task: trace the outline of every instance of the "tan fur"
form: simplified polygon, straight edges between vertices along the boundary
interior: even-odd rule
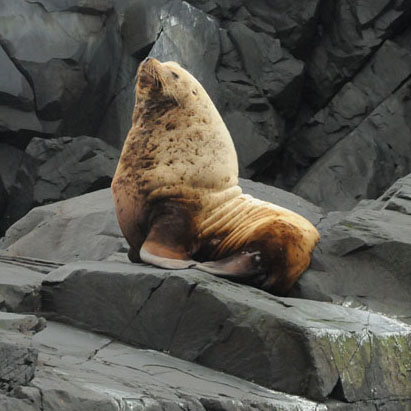
[[[154,206],[162,200],[169,200],[184,205],[190,216],[191,238],[192,248],[186,252],[191,259],[199,249],[207,248],[207,258],[216,259],[223,258],[244,247],[258,248],[259,244],[263,244],[263,248],[274,247],[273,253],[281,254],[285,272],[277,273],[277,267],[272,268],[272,286],[278,277],[282,277],[282,288],[287,290],[309,265],[312,251],[320,236],[313,225],[304,218],[289,210],[241,194],[241,189],[238,185],[238,169],[236,152],[230,135],[222,119],[205,90],[194,77],[174,62],[161,63],[154,58],[140,66],[137,76],[136,97],[132,126],[125,142],[113,181],[112,187],[119,224],[127,240],[135,250],[139,250],[149,231],[150,214]],[[164,253],[174,256],[174,251],[170,249]],[[264,256],[271,252],[266,250]]]

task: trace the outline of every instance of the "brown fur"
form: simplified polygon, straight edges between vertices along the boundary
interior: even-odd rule
[[[237,157],[231,137],[224,123],[209,97],[199,82],[176,63],[170,62],[164,63],[151,59],[142,63],[137,74],[136,99],[131,128],[125,142],[112,185],[116,210],[120,226],[131,247],[130,257],[131,261],[139,261],[139,251],[142,245],[150,253],[169,259],[203,261],[238,258],[237,265],[244,263],[244,253],[260,252],[262,258],[258,263],[258,272],[263,274],[249,278],[247,282],[276,293],[285,293],[309,265],[312,251],[319,238],[319,234],[313,225],[304,218],[289,210],[241,194],[238,179]]]

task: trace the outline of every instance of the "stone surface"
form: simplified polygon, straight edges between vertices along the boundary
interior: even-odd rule
[[[345,138],[338,143],[316,162],[299,182],[293,191],[297,194],[329,210],[348,210],[355,206],[359,200],[376,198],[396,180],[411,171],[410,121],[411,111],[410,97],[411,93],[411,81],[409,80],[387,99],[382,103],[352,132]]]
[[[410,17],[411,5],[406,0],[402,0],[393,3],[388,0],[381,0],[370,3],[360,1],[352,2],[348,0],[339,0],[332,2],[326,2],[322,3],[320,18],[323,32],[316,46],[311,51],[307,67],[308,80],[307,85],[311,105],[321,106],[340,88],[342,83],[349,80],[361,67],[366,60],[371,56],[384,40],[388,38],[407,25]]]
[[[21,385],[27,385],[33,378],[37,362],[38,354],[37,350],[31,347],[31,339],[18,332],[12,332],[0,330],[0,393],[2,391],[6,392]]]
[[[19,139],[22,131],[40,134],[95,134],[111,95],[117,75],[121,42],[117,25],[117,19],[101,14],[112,6],[106,2],[79,2],[67,1],[59,3],[54,1],[32,2],[21,0],[4,3],[0,9],[0,38],[5,52],[24,75],[25,80],[33,86],[36,113],[32,111],[24,113],[14,108],[2,107],[3,115],[8,113],[7,120],[0,125],[3,130]],[[47,47],[38,47],[39,44],[47,44]]]
[[[8,396],[0,395],[0,406],[2,410],[22,410],[53,411],[58,409],[71,411],[114,410],[165,410],[188,409],[200,411],[218,409],[223,411],[242,410],[288,410],[292,411],[315,410],[326,410],[325,406],[302,398],[273,391],[237,378],[154,351],[137,349],[115,342],[105,337],[50,321],[47,328],[32,337],[32,349],[39,352],[39,360],[34,377],[28,386],[26,381],[21,381],[21,385],[14,388]]]
[[[12,226],[0,242],[0,248],[8,248],[10,255],[23,256],[46,259],[58,262],[66,262],[84,260],[103,260],[118,252],[129,250],[118,226],[110,189],[105,189],[61,202],[36,208]],[[291,209],[303,215],[315,224],[319,222],[322,216],[321,209],[315,206],[291,193],[247,180],[240,179],[240,184],[246,194],[250,194],[263,200],[272,202]]]
[[[282,171],[284,182],[291,187],[311,165],[338,142],[344,138],[362,122],[366,116],[400,87],[405,80],[411,76],[411,47],[403,47],[392,41],[386,41],[378,50],[358,74],[351,81],[346,83],[326,106],[315,114],[310,120],[299,129],[287,145],[286,150],[288,156],[286,169]]]
[[[85,136],[74,137],[66,137],[48,140],[37,138],[32,139],[26,150],[27,154],[33,158],[36,168],[36,179],[33,189],[33,202],[35,206],[73,197],[90,192],[109,187],[118,162],[119,152],[98,139]]]
[[[322,238],[314,255],[313,270],[305,272],[290,294],[295,296],[323,301],[327,301],[377,312],[383,312],[411,324],[411,279],[409,272],[411,249],[411,220],[410,216],[411,204],[411,174],[399,180],[378,199],[361,203],[350,213],[331,213],[319,226]]]
[[[33,138],[27,147],[25,153],[16,155],[11,149],[12,158],[3,165],[18,167],[16,171],[10,171],[5,175],[13,173],[15,176],[12,185],[10,182],[7,206],[0,226],[4,230],[28,212],[33,207],[73,197],[110,186],[112,177],[115,171],[119,155],[117,150],[100,140],[92,137],[84,136],[79,136],[75,138],[67,137],[52,139]],[[4,156],[9,148],[4,147]],[[19,158],[21,163],[17,164]]]
[[[105,189],[53,204],[35,208],[28,213],[25,217],[9,228],[5,237],[1,241],[1,248],[8,248],[11,255],[39,258],[60,262],[87,260],[102,260],[119,251],[127,251],[126,242],[120,231],[114,211],[113,202],[110,189]]]
[[[0,312],[0,331],[10,331],[19,332],[26,335],[34,334],[36,332],[40,331],[45,328],[45,321],[43,318],[39,318],[34,315],[24,315],[12,313]]]
[[[39,310],[41,305],[40,290],[44,275],[27,267],[22,266],[15,262],[0,256],[0,309],[12,312],[34,312]]]
[[[189,270],[170,272],[142,265],[90,262],[69,264],[50,273],[44,282],[45,310],[76,321],[89,328],[103,332],[130,344],[167,352],[174,356],[215,368],[278,390],[319,399],[332,398],[350,402],[388,398],[402,400],[408,398],[410,385],[406,372],[410,358],[411,328],[399,322],[376,314],[314,301],[275,297],[258,290],[230,283],[207,274]],[[84,301],[81,306],[74,301]]]

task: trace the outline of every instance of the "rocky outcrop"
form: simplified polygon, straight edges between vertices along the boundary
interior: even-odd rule
[[[399,180],[377,200],[360,203],[353,211],[346,213],[330,213],[321,223],[319,227],[322,232],[322,238],[314,255],[314,262],[311,269],[301,278],[291,294],[295,296],[323,301],[331,301],[338,304],[386,313],[411,324],[411,279],[409,275],[411,227],[410,211],[411,207],[411,174]]]
[[[4,167],[7,184],[6,188],[7,198],[4,202],[3,224],[0,225],[0,232],[30,211],[33,207],[69,198],[110,186],[112,177],[115,171],[119,155],[119,151],[98,139],[85,136],[80,136],[75,138],[67,137],[52,139],[33,138],[24,153],[9,146],[0,147],[0,156],[5,158]],[[12,154],[8,158],[7,154]]]

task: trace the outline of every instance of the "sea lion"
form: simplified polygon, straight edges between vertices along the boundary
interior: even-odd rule
[[[280,295],[285,294],[310,263],[312,251],[319,239],[318,231],[307,219],[285,208],[244,195],[238,184],[238,162],[232,139],[222,119],[206,91],[192,75],[174,62],[162,62],[148,57],[140,65],[137,72],[136,97],[131,128],[125,141],[112,184],[112,189],[119,225],[130,246],[129,257],[132,262],[143,262],[169,269],[195,268],[220,276],[234,279]]]

